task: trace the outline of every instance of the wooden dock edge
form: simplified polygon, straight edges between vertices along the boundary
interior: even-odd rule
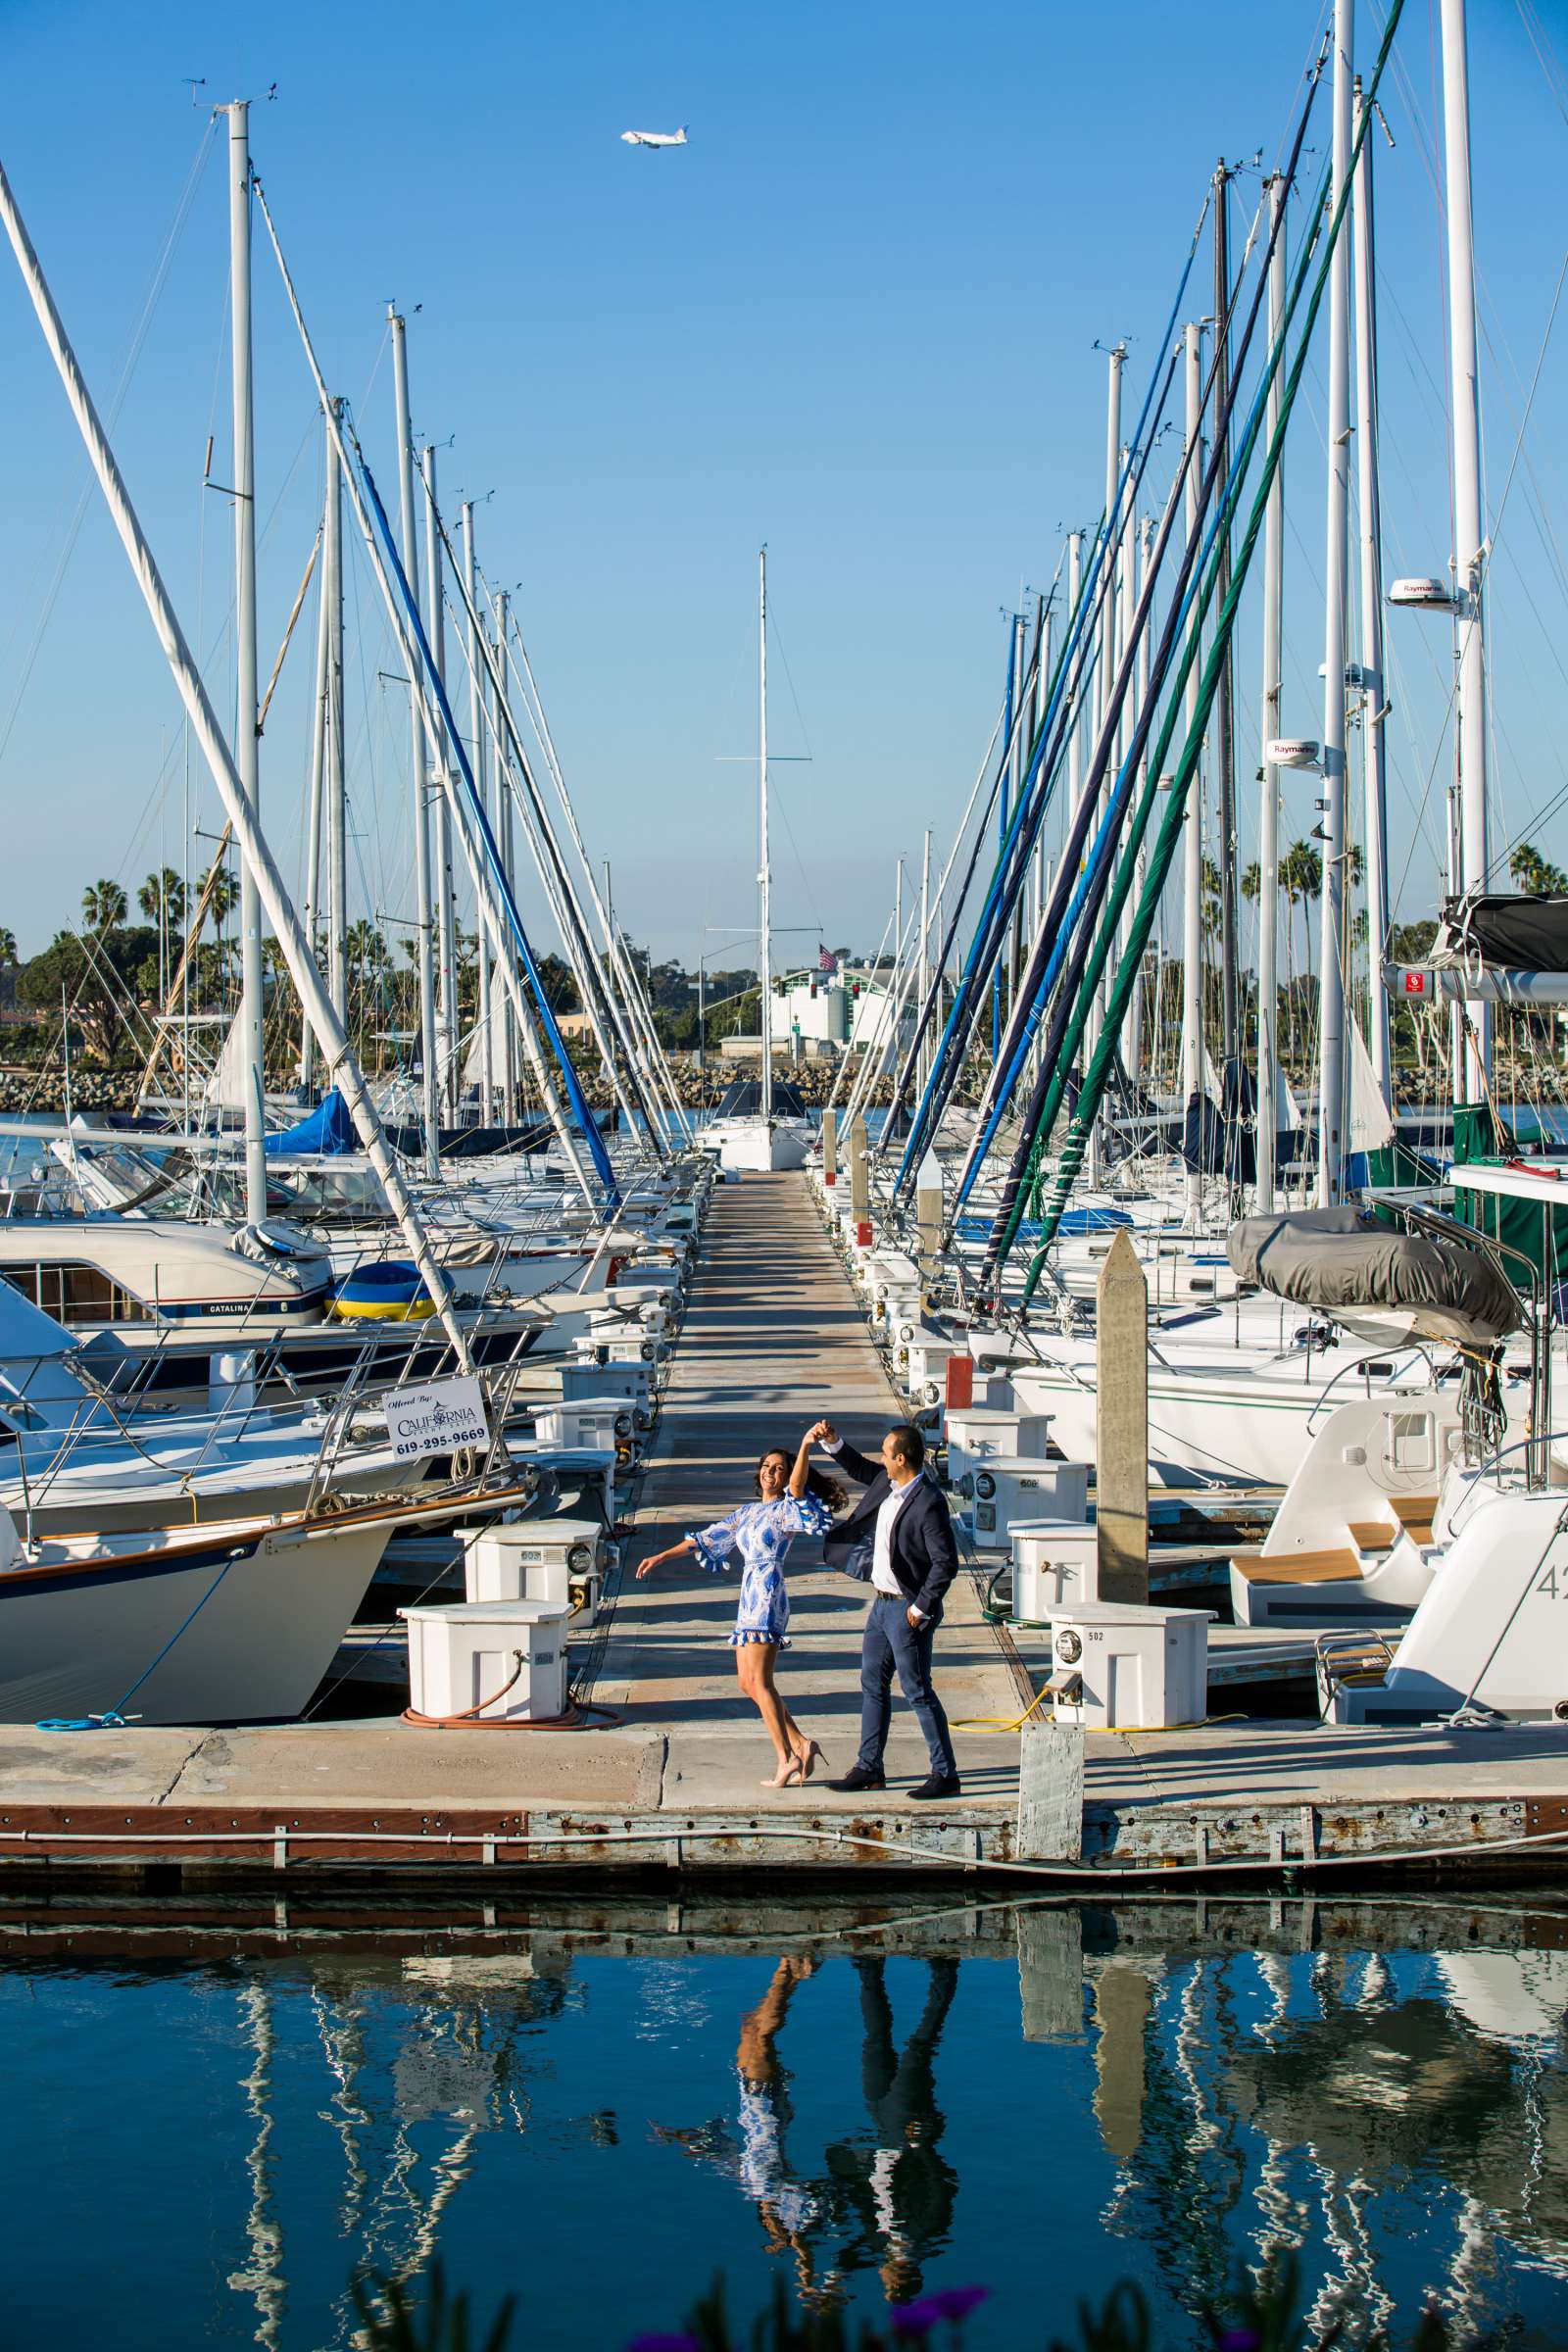
[[[163,1884],[234,1883],[374,1873],[412,1881],[495,1875],[598,1878],[660,1871],[672,1880],[729,1875],[854,1876],[858,1881],[960,1878],[1125,1886],[1143,1880],[1241,1878],[1298,1882],[1302,1873],[1494,1870],[1556,1878],[1568,1863],[1568,1798],[1532,1795],[1422,1796],[1268,1805],[1091,1803],[1084,1810],[1081,1862],[1022,1858],[1015,1815],[997,1808],[952,1808],[934,1819],[922,1811],[597,1812],[577,1806],[507,1811],[481,1808],[133,1806],[20,1804],[0,1808],[0,1883],[156,1875]]]

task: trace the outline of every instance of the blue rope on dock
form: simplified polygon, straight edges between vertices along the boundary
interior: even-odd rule
[[[238,1559],[250,1556],[250,1546],[241,1546],[233,1551],[214,1581],[157,1655],[114,1705],[101,1714],[74,1718],[40,1719],[34,1728],[52,1731],[85,1731],[102,1728],[128,1728],[129,1719],[122,1712],[127,1702],[169,1654],[216,1592]]]

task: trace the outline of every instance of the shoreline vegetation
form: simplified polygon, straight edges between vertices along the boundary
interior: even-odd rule
[[[239,1001],[238,876],[231,861],[187,884],[169,866],[148,875],[131,900],[120,882],[101,878],[82,892],[80,924],[61,929],[40,954],[20,957],[15,932],[0,924],[0,1115],[84,1111],[131,1111],[146,1093],[179,1101],[186,1087],[180,1055],[189,1037],[191,1102],[202,1099],[209,1068]],[[685,966],[630,946],[629,956],[684,1108],[713,1108],[733,1079],[757,1073],[761,996],[755,967]],[[418,1026],[415,934],[401,932],[397,954],[375,922],[362,916],[346,933],[347,1025],[362,1066],[373,1081],[409,1074],[410,1043]],[[1299,1097],[1314,1082],[1317,981],[1311,970],[1310,906],[1322,888],[1315,851],[1299,842],[1281,859],[1282,945],[1290,956],[1300,910],[1300,957],[1278,991],[1280,1056],[1286,1077]],[[1499,1098],[1556,1105],[1568,1101],[1568,1064],[1554,1014],[1513,1006],[1498,1009],[1494,1087]],[[1443,1101],[1446,1008],[1396,1001],[1391,1007],[1395,1094],[1404,1107]],[[1134,1083],[1169,1102],[1179,1081],[1168,1052],[1180,1030],[1183,977],[1179,959],[1152,951],[1147,960],[1144,1047]],[[834,1048],[790,1050],[785,975],[775,974],[775,1066],[813,1110],[846,1094],[866,1048]],[[263,939],[265,1049],[270,1092],[295,1092],[300,1056],[301,1011],[275,938]],[[576,981],[567,961],[553,952],[537,958],[542,989],[564,1031],[588,1102],[598,1111],[616,1100],[585,1023]],[[476,936],[457,928],[457,1031],[466,1040],[477,1018],[480,985]],[[894,986],[892,958],[858,959],[844,946],[819,952],[823,970],[841,971],[852,996]],[[1387,945],[1394,963],[1420,963],[1431,950],[1438,926],[1428,921],[1395,926]],[[1525,891],[1560,888],[1563,877],[1526,843],[1510,858],[1510,877]],[[1206,1046],[1217,1070],[1224,1062],[1219,973],[1204,972]],[[956,1100],[977,1102],[990,1073],[989,1039],[972,1053]],[[1256,977],[1243,970],[1240,1011],[1244,1058],[1256,1029]],[[1209,936],[1218,936],[1218,876],[1203,876]],[[518,1088],[517,1116],[534,1116],[542,1106],[529,1073]],[[885,1074],[868,1091],[868,1106],[886,1106],[893,1081]],[[1255,906],[1259,881],[1255,864],[1242,877],[1243,897]],[[817,970],[809,961],[793,978],[816,994]],[[1365,953],[1364,927],[1346,947]]]

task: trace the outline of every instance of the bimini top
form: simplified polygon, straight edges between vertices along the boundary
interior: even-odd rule
[[[1477,894],[1445,901],[1437,939],[1426,961],[1438,969],[1480,965],[1539,973],[1568,973],[1568,894]]]
[[[762,1090],[760,1080],[736,1079],[726,1089],[715,1114],[718,1119],[757,1118],[762,1116]],[[772,1115],[777,1118],[806,1119],[808,1114],[797,1088],[788,1083],[775,1080],[772,1090]]]
[[[1521,1301],[1486,1254],[1447,1238],[1408,1234],[1377,1223],[1351,1206],[1246,1218],[1230,1228],[1226,1256],[1237,1275],[1298,1304],[1330,1314],[1351,1326],[1374,1325],[1380,1337],[1396,1321],[1403,1335],[1460,1344],[1491,1344],[1517,1328],[1522,1319]]]

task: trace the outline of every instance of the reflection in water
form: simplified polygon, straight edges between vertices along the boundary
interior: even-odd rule
[[[883,1956],[855,1954],[862,2034],[860,2077],[866,2123],[828,2144],[819,2173],[792,2169],[785,2135],[794,2117],[789,2075],[777,2044],[798,1989],[817,1969],[814,1959],[781,1957],[764,1996],[742,2020],[736,2062],[737,2111],[734,2127],[721,2120],[697,2129],[654,2126],[655,2136],[716,2166],[753,2202],[768,2248],[792,2255],[802,2300],[819,2306],[842,2300],[842,2283],[858,2272],[874,2271],[890,2303],[910,2300],[920,2292],[927,2258],[947,2243],[958,2180],[938,2148],[946,2124],[936,2097],[935,2062],[942,2030],[957,1988],[958,1961],[947,1956],[928,1960],[926,1996],[917,2022],[899,2050]]]
[[[0,2056],[19,2122],[0,2157],[0,2201],[37,2260],[24,2284],[18,2340],[114,2332],[118,2345],[256,2343],[280,2352],[358,2340],[347,2280],[356,2268],[417,2283],[437,2252],[482,2312],[521,2287],[528,2341],[608,2340],[675,2321],[717,2270],[745,2314],[782,2262],[803,2302],[868,2308],[969,2278],[994,2286],[982,2338],[1039,2340],[1042,2288],[1067,2278],[1072,2301],[1139,2277],[1172,2344],[1204,2340],[1192,2316],[1246,2263],[1298,2250],[1314,2334],[1340,2319],[1352,2344],[1436,2297],[1460,2331],[1552,2325],[1568,2310],[1568,1957],[1555,1915],[1430,1904],[1405,1913],[1236,1905],[968,1910],[822,1936],[773,1912],[773,1948],[738,1935],[733,1903],[703,1937],[670,1936],[649,1910],[615,1936],[499,1929],[468,1950],[240,1955],[206,1966],[0,1965]],[[115,2144],[61,2154],[49,2125],[63,2097],[108,2082],[146,2119],[132,2164]],[[123,2276],[161,2230],[171,2286],[127,2321]],[[71,2216],[92,2209],[98,2228],[86,2252],[70,2240]]]

